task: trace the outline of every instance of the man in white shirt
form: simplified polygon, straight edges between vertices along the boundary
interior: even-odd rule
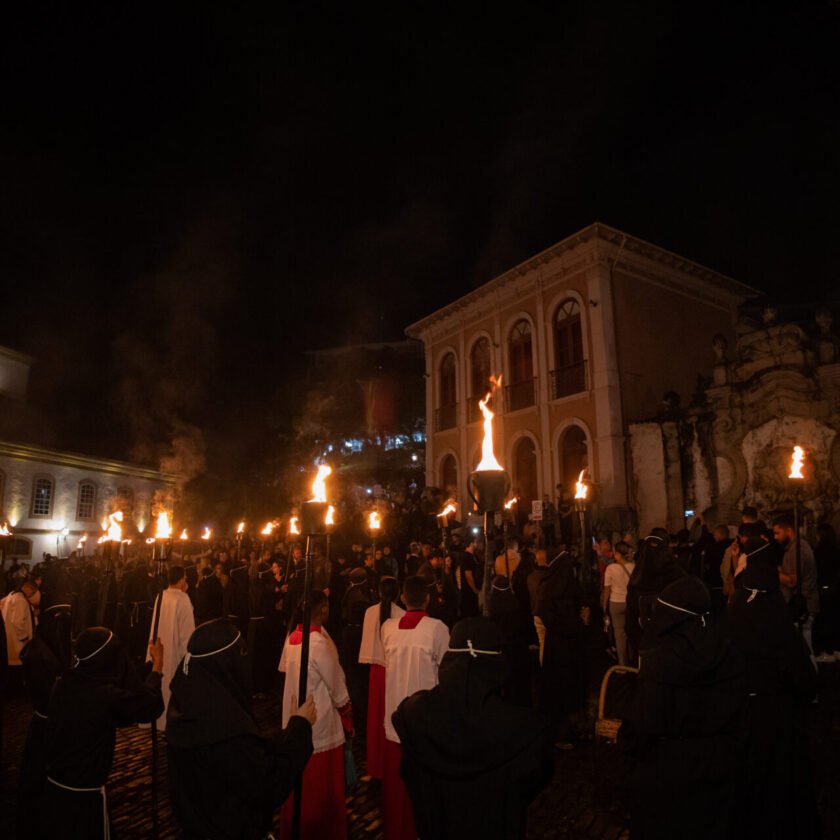
[[[602,596],[602,609],[609,615],[613,628],[619,665],[629,665],[629,661],[626,628],[626,611],[627,589],[635,565],[632,561],[633,552],[630,545],[625,542],[618,542],[614,548],[614,562],[606,566]]]
[[[0,603],[6,637],[5,641],[8,659],[7,690],[13,695],[23,686],[22,667],[20,653],[23,647],[34,637],[35,621],[33,606],[37,606],[40,596],[40,592],[35,584],[29,581],[24,581],[19,588],[9,593]]]
[[[187,651],[188,642],[195,628],[193,608],[189,597],[186,592],[188,588],[184,568],[178,565],[172,565],[168,570],[169,585],[155,601],[154,610],[160,612],[160,616],[157,635],[167,653],[164,663],[162,686],[162,692],[164,703],[164,711],[157,720],[158,731],[164,731],[166,724],[166,711],[168,707],[170,695],[170,682]],[[154,627],[154,611],[149,641],[155,641],[151,637]],[[148,654],[147,661],[151,661]]]
[[[421,577],[413,576],[406,579],[403,589],[403,599],[407,609],[403,617],[388,619],[382,626],[381,632],[385,663],[385,751],[382,776],[383,837],[387,840],[416,840],[417,834],[408,794],[400,775],[401,752],[400,741],[392,722],[392,715],[403,700],[418,691],[435,687],[438,682],[438,667],[449,646],[449,630],[443,622],[428,616],[429,591],[425,581]]]

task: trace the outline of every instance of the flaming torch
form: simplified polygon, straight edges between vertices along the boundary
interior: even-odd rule
[[[115,622],[117,599],[116,584],[113,566],[113,546],[115,542],[120,545],[122,538],[122,527],[123,515],[122,511],[117,511],[108,515],[107,520],[103,522],[107,529],[101,540],[103,547],[103,555],[105,559],[105,568],[103,578],[101,582],[97,603],[97,625],[113,628]]]
[[[575,508],[578,513],[581,544],[581,577],[583,586],[587,587],[590,581],[590,570],[589,554],[587,549],[586,516],[588,493],[588,486],[584,479],[585,469],[581,469],[575,485]]]
[[[376,543],[377,537],[382,525],[380,513],[376,510],[369,511],[367,525],[371,535],[372,547],[372,553],[375,565],[376,557]]]
[[[78,553],[78,557],[81,559],[84,558],[85,545],[88,539],[88,534],[84,533],[82,537],[79,540],[76,549]]]
[[[275,523],[273,521],[269,521],[260,532],[262,537],[270,537],[272,534],[275,527]],[[260,546],[260,556],[261,558],[265,548],[266,539],[262,539]]]
[[[310,601],[313,562],[312,549],[313,538],[325,532],[330,505],[328,504],[326,492],[326,480],[333,470],[327,465],[320,465],[312,484],[312,498],[303,504],[301,510],[301,520],[306,539],[306,550],[304,564],[304,584],[301,602],[302,620],[302,631],[298,693],[298,697],[305,699],[307,695],[307,683],[310,641]],[[296,782],[293,805],[292,824],[292,838],[300,838],[301,806],[303,791],[303,775],[299,774]]]
[[[201,538],[203,541],[207,541],[209,542],[212,538],[212,530],[207,526],[205,526],[202,533]]]
[[[483,599],[482,612],[485,617],[489,617],[489,600],[491,581],[494,570],[493,553],[490,549],[489,541],[495,512],[503,508],[505,499],[510,489],[510,479],[495,455],[493,439],[493,423],[494,413],[488,406],[494,391],[501,385],[502,378],[490,377],[491,389],[478,404],[483,417],[482,457],[475,471],[470,474],[468,482],[468,493],[478,509],[484,516],[484,540],[485,570],[483,585]]]
[[[5,550],[6,542],[4,539],[0,544],[0,572],[5,571],[5,566],[6,554]],[[9,527],[8,522],[4,522],[0,527],[0,537],[12,537],[12,532]]]
[[[237,564],[241,563],[241,553],[242,541],[244,536],[245,526],[245,521],[240,521],[237,527],[235,537],[237,544]]]
[[[441,548],[445,550],[446,546],[446,538],[449,525],[449,516],[457,512],[457,507],[454,499],[450,498],[446,502],[442,510],[435,516],[440,520],[441,536]]]
[[[801,602],[802,585],[801,562],[801,545],[799,500],[801,485],[805,478],[803,471],[805,456],[805,451],[801,446],[795,445],[792,452],[790,472],[788,478],[793,481],[794,497],[794,520],[796,575],[796,600]],[[800,613],[797,620],[801,632],[802,626],[802,614]]]

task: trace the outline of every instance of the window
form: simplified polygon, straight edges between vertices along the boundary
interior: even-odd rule
[[[50,517],[52,512],[54,489],[54,483],[52,479],[47,477],[35,477],[33,484],[33,494],[31,508],[31,516],[43,518]]]
[[[457,419],[456,363],[455,354],[447,353],[440,364],[439,391],[439,407],[436,413],[436,430],[441,431],[455,427]]]
[[[580,427],[575,425],[568,428],[562,438],[559,455],[560,459],[560,476],[562,488],[564,492],[574,496],[575,486],[581,471],[588,467],[588,447],[585,431]]]
[[[492,375],[492,358],[490,342],[487,338],[481,338],[473,346],[470,356],[470,372],[471,398],[469,402],[469,423],[481,418],[481,414],[477,404],[481,401],[491,389],[490,379]]]
[[[531,438],[526,436],[521,438],[517,443],[514,452],[514,478],[515,492],[519,496],[518,511],[528,513],[531,509],[531,502],[538,498],[537,456],[535,444]]]
[[[92,482],[84,481],[79,484],[77,510],[77,520],[82,521],[91,520],[95,519],[96,487]]]
[[[532,334],[530,323],[525,319],[521,319],[514,326],[511,332],[509,342],[509,357],[510,383],[505,390],[507,411],[513,411],[534,405],[536,392],[533,371]]]
[[[574,299],[567,299],[561,303],[555,314],[554,329],[555,369],[552,373],[552,399],[584,391],[586,386],[586,373],[583,352],[581,317],[579,304]]]
[[[457,463],[454,455],[448,454],[442,459],[440,470],[440,485],[447,495],[454,498],[457,494],[458,480]]]

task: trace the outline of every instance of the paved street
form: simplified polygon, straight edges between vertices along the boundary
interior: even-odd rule
[[[568,838],[572,840],[615,840],[628,837],[626,778],[622,761],[611,746],[589,744],[572,752],[558,753],[553,782],[532,806],[529,815],[529,838]],[[107,791],[113,818],[120,840],[138,840],[151,837],[150,753],[150,732],[134,727],[119,732],[116,762]],[[840,664],[823,667],[821,702],[810,708],[813,754],[818,771],[820,807],[824,818],[824,837],[840,837]],[[0,837],[14,837],[13,811],[17,769],[30,715],[29,703],[19,700],[7,705],[5,712]],[[359,741],[356,752],[361,781],[348,798],[350,838],[375,840],[381,836],[378,786],[364,777],[363,746]],[[162,839],[180,836],[169,805],[165,748],[161,750],[160,822]],[[258,701],[255,706],[260,725],[266,734],[278,731],[279,694],[268,700]]]

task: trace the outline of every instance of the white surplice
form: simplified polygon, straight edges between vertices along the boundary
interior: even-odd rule
[[[364,664],[373,664],[385,666],[384,651],[381,640],[380,614],[381,604],[375,604],[367,609],[365,613],[358,662]],[[391,602],[389,618],[398,620],[405,614],[405,610]]]

